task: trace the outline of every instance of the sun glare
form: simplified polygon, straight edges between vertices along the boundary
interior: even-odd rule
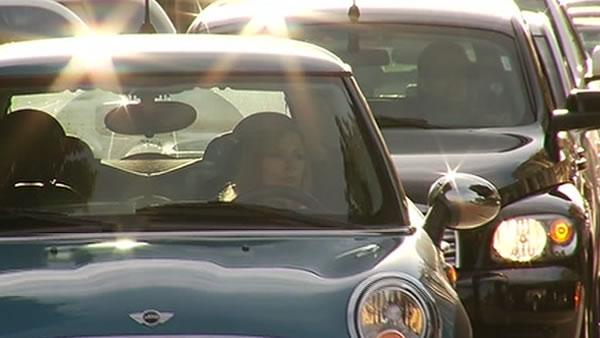
[[[149,245],[145,242],[141,242],[129,239],[118,239],[114,241],[110,241],[95,243],[87,245],[88,248],[93,249],[112,249],[120,251],[128,251],[140,247]]]
[[[55,83],[56,87],[64,87],[82,80],[80,76],[89,76],[89,78],[97,87],[113,87],[117,84],[117,80],[112,62],[113,50],[119,50],[114,47],[114,42],[109,35],[100,35],[91,32],[78,40],[76,44],[70,44],[72,58],[66,68],[57,79]]]

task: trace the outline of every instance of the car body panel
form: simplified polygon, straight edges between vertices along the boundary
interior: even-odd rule
[[[130,314],[150,309],[173,314],[173,318],[163,324],[152,328],[153,334],[206,333],[221,335],[262,335],[275,337],[346,336],[346,315],[349,297],[355,287],[367,276],[400,273],[412,276],[430,289],[441,312],[456,317],[451,304],[456,301],[455,292],[443,284],[444,274],[431,268],[438,266],[436,250],[423,230],[408,237],[370,235],[307,235],[299,233],[283,236],[240,233],[230,236],[159,234],[147,238],[143,235],[126,236],[130,240],[146,243],[142,247],[126,250],[94,246],[112,237],[99,238],[87,235],[77,239],[36,239],[2,240],[1,250],[21,258],[15,261],[4,261],[0,278],[0,308],[12,318],[9,325],[4,325],[1,332],[12,337],[143,334],[149,330],[130,318]],[[360,250],[374,246],[380,250]],[[415,250],[422,259],[415,261]],[[444,324],[452,326],[453,319]],[[33,326],[31,318],[38,318]]]

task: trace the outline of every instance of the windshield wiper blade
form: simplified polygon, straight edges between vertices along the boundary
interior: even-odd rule
[[[2,207],[0,210],[0,232],[2,235],[15,232],[19,233],[44,232],[42,233],[55,232],[71,232],[75,231],[80,232],[88,229],[94,232],[109,232],[116,231],[120,226],[116,224],[87,218],[83,218],[76,216],[70,216],[69,214],[45,210],[22,208],[14,208]]]
[[[375,116],[375,120],[380,128],[410,128],[433,129],[446,129],[440,126],[430,124],[427,120],[424,119],[412,118],[394,117],[382,115],[383,116]]]
[[[355,229],[364,227],[355,224],[343,222],[291,210],[259,205],[228,202],[209,201],[211,202],[195,202],[173,203],[163,204],[155,206],[144,207],[136,210],[136,214],[151,216],[165,216],[176,220],[187,219],[198,220],[199,215],[204,220],[208,221],[217,220],[225,220],[230,217],[238,221],[242,218],[246,221],[250,218],[253,223],[257,220],[265,220],[270,224],[274,223],[283,225],[288,224],[293,224],[293,226],[306,225],[310,227],[347,229],[351,228]]]

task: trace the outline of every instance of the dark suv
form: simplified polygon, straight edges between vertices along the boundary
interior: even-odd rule
[[[563,98],[569,113],[551,97],[548,77],[519,9],[512,3],[491,0],[479,4],[465,1],[385,2],[355,6],[349,1],[335,5],[305,4],[284,8],[278,21],[261,13],[276,11],[272,3],[261,9],[255,1],[216,2],[204,11],[189,28],[190,33],[262,33],[284,35],[322,45],[337,54],[351,65],[380,127],[408,194],[426,211],[428,187],[440,173],[459,171],[480,175],[492,181],[500,190],[503,207],[499,216],[484,227],[461,233],[430,233],[447,251],[447,259],[455,264],[458,271],[457,289],[472,319],[475,334],[481,337],[521,335],[536,337],[596,336],[596,326],[587,318],[597,307],[594,294],[597,287],[594,234],[598,225],[591,208],[597,199],[595,181],[584,178],[593,167],[585,165],[587,141],[583,129],[595,127],[592,120],[565,123],[563,119],[572,120],[583,107],[576,103],[582,95],[594,102],[599,94],[587,91],[571,94]]]

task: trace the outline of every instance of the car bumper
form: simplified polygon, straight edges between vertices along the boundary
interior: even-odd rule
[[[563,267],[542,267],[540,268],[528,268],[482,271],[460,271],[457,290],[471,319],[475,337],[577,337],[583,315],[583,286],[581,277],[573,270]]]

